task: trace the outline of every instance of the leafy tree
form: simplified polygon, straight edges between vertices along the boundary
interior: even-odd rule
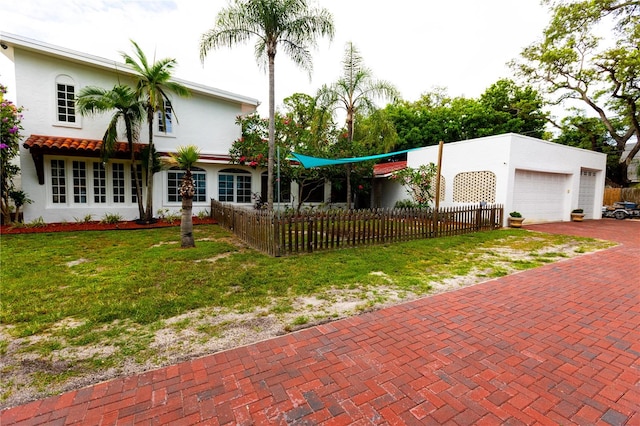
[[[10,200],[14,199],[14,204],[16,207],[16,220],[18,220],[19,210],[20,206],[15,203],[15,198],[11,196],[14,193],[22,193],[27,200],[26,195],[21,191],[16,191],[13,180],[18,174],[20,170],[14,161],[19,154],[19,145],[21,137],[20,131],[24,129],[21,124],[22,114],[22,107],[17,107],[10,101],[3,99],[6,92],[6,87],[0,84],[0,204],[3,222],[6,224],[11,223],[11,207]]]
[[[544,134],[544,129],[547,122],[546,113],[542,112],[544,101],[541,95],[530,86],[520,87],[513,80],[501,79],[492,85],[480,96],[479,103],[486,108],[490,116],[488,122],[489,126],[480,130],[481,136],[486,136],[505,133],[517,133],[538,138],[542,138]]]
[[[375,80],[371,70],[365,67],[362,58],[354,44],[350,42],[346,45],[344,58],[342,62],[343,66],[343,74],[336,82],[329,86],[325,85],[320,89],[319,96],[324,105],[342,109],[346,112],[347,142],[352,144],[354,140],[354,127],[357,114],[366,114],[376,110],[375,99],[385,99],[395,102],[399,96],[397,89],[389,82],[382,80]],[[351,178],[352,164],[346,164],[347,207],[351,209]]]
[[[561,132],[554,140],[554,142],[566,145],[590,150],[607,154],[607,175],[608,179],[614,182],[620,182],[623,178],[620,174],[619,162],[622,152],[619,152],[616,143],[611,137],[604,124],[598,117],[587,117],[585,111],[574,109],[570,109],[572,114],[562,119],[561,123],[557,125]],[[619,129],[622,125],[619,121],[613,124]]]
[[[623,183],[627,183],[627,168],[640,149],[640,118],[639,114],[640,92],[640,5],[639,1],[615,0],[570,0],[558,1],[544,0],[552,9],[551,21],[543,32],[543,38],[524,49],[520,62],[514,61],[512,65],[529,83],[536,84],[553,97],[555,103],[562,103],[567,100],[577,100],[584,103],[597,114],[617,146],[618,152],[623,152],[626,144],[633,136],[636,140],[635,146],[626,157],[620,159],[619,165]],[[624,127],[617,127],[614,118],[621,118]],[[598,34],[608,34],[606,39]]]
[[[543,101],[540,95],[530,87],[519,87],[512,80],[502,79],[493,84],[477,99],[460,97],[452,98],[448,96],[443,88],[437,88],[432,92],[425,93],[415,103],[401,102],[386,106],[386,111],[394,124],[399,137],[396,149],[407,149],[435,145],[441,141],[450,142],[513,132],[536,137],[543,137],[547,114],[542,111]]]
[[[255,37],[258,39],[255,46],[256,59],[263,65],[267,64],[269,79],[269,115],[268,138],[268,189],[267,204],[269,209],[273,209],[273,193],[276,121],[275,110],[275,59],[278,48],[282,49],[296,64],[310,72],[312,68],[311,55],[308,48],[316,44],[316,38],[327,36],[332,39],[334,32],[332,17],[326,9],[310,9],[306,0],[236,0],[233,4],[218,13],[214,28],[203,34],[200,45],[200,56],[202,61],[211,49],[223,46],[232,47],[236,44],[244,43]]]
[[[146,208],[143,220],[150,222],[153,218],[153,186],[154,164],[158,164],[154,157],[155,148],[153,144],[154,123],[155,115],[159,112],[162,122],[166,122],[166,105],[170,103],[169,94],[173,93],[183,97],[191,96],[189,90],[182,84],[172,81],[172,72],[177,63],[175,59],[167,58],[150,63],[142,50],[137,43],[131,40],[134,50],[134,57],[122,52],[125,63],[131,66],[137,75],[136,94],[144,98],[148,127],[148,140],[147,168]],[[177,120],[177,116],[173,110],[173,117]]]
[[[176,165],[185,171],[183,176],[179,193],[182,200],[181,217],[181,247],[186,248],[196,247],[193,235],[193,223],[192,218],[193,198],[195,194],[195,186],[192,175],[191,169],[198,160],[200,152],[198,147],[191,145],[178,147],[175,154],[170,154],[169,164]]]
[[[435,183],[437,172],[437,166],[433,163],[429,163],[421,166],[416,169],[410,167],[394,172],[391,176],[392,179],[400,182],[408,191],[416,205],[421,208],[429,207],[429,203],[435,198]]]
[[[333,124],[329,114],[317,107],[316,99],[308,95],[298,93],[284,99],[285,109],[284,115],[276,113],[275,141],[280,153],[279,163],[281,170],[280,174],[283,181],[295,181],[298,185],[299,192],[293,196],[298,211],[305,201],[303,194],[310,194],[309,186],[314,186],[332,177],[331,169],[305,169],[296,164],[292,164],[286,159],[291,151],[314,156],[327,156],[329,146],[334,138]],[[233,163],[255,167],[265,167],[267,160],[268,146],[266,137],[268,133],[268,119],[261,118],[258,114],[237,117],[237,122],[242,128],[242,136],[234,142],[230,150],[230,155]],[[285,193],[289,188],[280,188]]]
[[[125,134],[131,158],[131,173],[134,178],[140,220],[144,218],[144,208],[142,194],[142,187],[137,170],[137,160],[135,155],[134,144],[138,139],[140,126],[145,116],[145,105],[143,100],[134,89],[125,85],[119,84],[108,90],[92,86],[88,86],[81,89],[76,100],[76,106],[80,115],[91,115],[114,112],[102,139],[101,156],[105,163],[112,156],[118,137],[118,125],[121,120],[125,126]]]

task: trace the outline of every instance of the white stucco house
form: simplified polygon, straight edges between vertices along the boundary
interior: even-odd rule
[[[553,221],[570,221],[570,211],[579,208],[584,209],[585,219],[600,219],[606,170],[606,154],[575,148],[516,134],[493,136],[444,144],[442,156],[440,203],[442,207],[464,204],[493,203],[504,205],[504,224],[510,211],[519,211],[525,219],[525,223],[535,223]],[[392,162],[375,169],[376,196],[381,206],[392,208],[396,201],[410,198],[403,186],[388,178],[395,168]],[[438,163],[438,145],[408,151],[406,166],[416,168],[423,164]],[[404,167],[402,163],[396,167]]]
[[[91,215],[97,221],[106,214],[118,214],[128,220],[137,219],[139,215],[133,188],[128,149],[123,135],[117,154],[104,165],[99,158],[101,141],[112,114],[84,117],[75,110],[74,99],[84,86],[96,86],[109,89],[120,83],[134,84],[134,73],[124,64],[0,31],[1,52],[12,61],[15,72],[15,88],[4,82],[15,95],[15,104],[24,107],[22,125],[24,138],[20,153],[21,188],[33,202],[24,206],[24,221],[28,222],[41,217],[47,222],[71,221]],[[181,145],[197,145],[201,151],[201,158],[193,172],[197,187],[194,203],[194,214],[209,208],[211,198],[238,204],[252,204],[252,193],[261,191],[262,171],[229,164],[229,148],[242,132],[235,122],[237,116],[254,112],[259,104],[257,99],[190,82],[175,79],[191,90],[190,98],[171,97],[169,120],[163,127],[155,120],[154,143],[158,152],[165,156]],[[182,171],[170,169],[154,174],[154,215],[160,208],[178,212],[181,205],[177,192]],[[147,125],[143,122],[140,131],[138,150],[148,141]]]

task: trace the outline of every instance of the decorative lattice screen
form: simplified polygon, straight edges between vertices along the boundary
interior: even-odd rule
[[[496,187],[496,177],[494,173],[490,171],[477,171],[473,172],[465,172],[457,174],[454,179],[453,198],[453,202],[474,203],[486,202],[489,203],[495,203]]]

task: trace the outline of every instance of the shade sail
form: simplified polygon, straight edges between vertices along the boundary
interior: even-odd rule
[[[407,149],[409,150],[398,151],[384,154],[380,154],[360,157],[354,157],[333,159],[313,157],[293,152],[291,154],[294,158],[302,164],[304,168],[320,167],[334,165],[339,165],[372,160],[389,157],[408,152],[413,149]]]

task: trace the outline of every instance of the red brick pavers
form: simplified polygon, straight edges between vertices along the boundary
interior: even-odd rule
[[[277,338],[134,376],[118,379],[2,411],[0,420],[1,425],[114,424],[239,424],[291,424],[356,425],[383,424],[519,425],[523,424],[640,425],[640,222],[608,220],[529,226],[529,230],[578,234],[620,241],[619,246],[458,290],[300,331]]]

